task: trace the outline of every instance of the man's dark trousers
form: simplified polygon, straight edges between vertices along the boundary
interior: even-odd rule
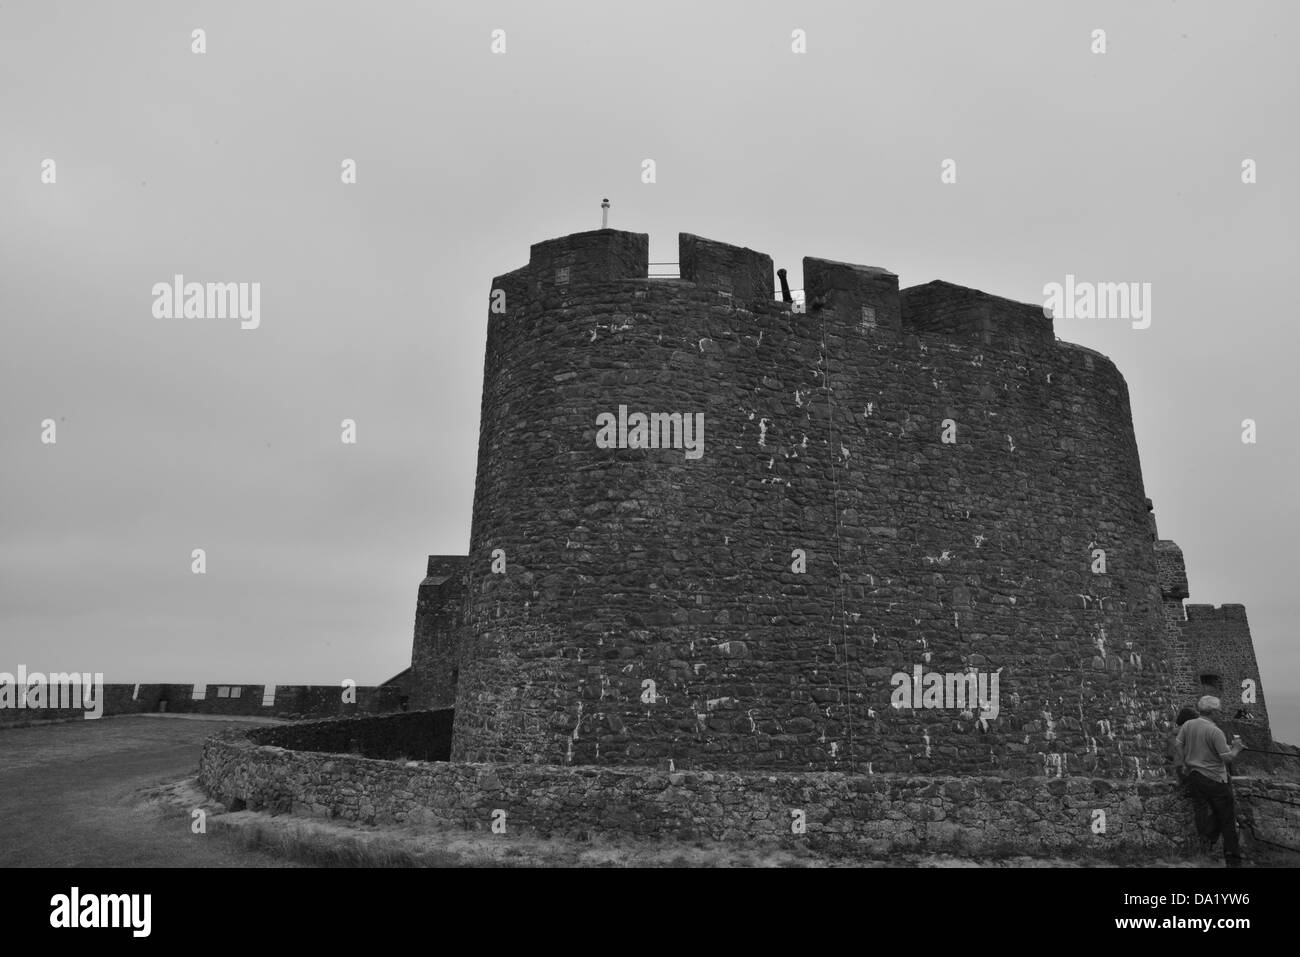
[[[1240,864],[1241,856],[1235,818],[1235,810],[1232,792],[1228,783],[1213,780],[1193,769],[1187,778],[1197,813],[1197,823],[1205,822],[1206,829],[1201,835],[1211,844],[1222,834],[1224,845],[1224,860],[1230,866]]]

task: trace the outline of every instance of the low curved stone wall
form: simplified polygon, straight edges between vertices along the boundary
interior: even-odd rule
[[[836,773],[674,772],[618,767],[437,763],[379,760],[348,755],[298,751],[257,744],[245,733],[232,732],[206,742],[200,765],[200,782],[212,797],[238,807],[370,823],[407,823],[489,831],[497,819],[507,832],[576,839],[633,837],[805,844],[823,852],[879,857],[894,852],[935,852],[974,855],[1018,853],[1050,857],[1120,853],[1179,854],[1194,847],[1191,808],[1176,784],[1073,777],[1056,778],[924,777],[897,774],[849,775]],[[1297,786],[1247,781],[1238,784],[1238,794],[1249,807],[1256,793],[1284,791],[1293,815],[1300,809]],[[1276,815],[1270,804],[1254,812]]]

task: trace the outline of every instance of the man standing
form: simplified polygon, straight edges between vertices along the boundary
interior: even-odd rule
[[[1175,766],[1188,770],[1187,779],[1197,813],[1198,829],[1203,826],[1202,836],[1210,846],[1223,834],[1225,864],[1229,867],[1241,866],[1241,856],[1235,818],[1235,808],[1225,762],[1234,760],[1244,748],[1240,736],[1234,735],[1231,748],[1212,718],[1220,713],[1221,703],[1217,697],[1207,695],[1199,699],[1197,707],[1199,716],[1182,724],[1176,740]]]

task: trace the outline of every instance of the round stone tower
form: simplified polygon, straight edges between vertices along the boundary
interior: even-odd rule
[[[647,279],[648,237],[604,229],[533,245],[529,264],[492,282],[478,464],[456,699],[453,760],[940,773],[1133,774],[1161,759],[1172,682],[1150,526],[1125,382],[1105,356],[1058,341],[1042,309],[941,282],[900,290],[887,270],[808,258],[803,263],[806,310],[776,299],[769,256],[684,234],[680,238],[681,279]]]

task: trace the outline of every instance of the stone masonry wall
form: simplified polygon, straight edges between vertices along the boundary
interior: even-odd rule
[[[207,685],[204,699],[193,699],[194,684],[140,684],[137,688],[136,684],[104,683],[102,716],[159,712],[203,714],[271,716],[296,718],[335,716],[393,711],[400,707],[401,691],[395,688],[363,686],[355,687],[355,703],[343,703],[341,686],[277,685],[272,705],[263,705],[264,685]],[[49,720],[84,719],[84,709],[28,708],[0,708],[0,727]],[[219,696],[218,687],[238,690],[238,695]]]
[[[1055,347],[1052,321],[1044,316],[1042,307],[1017,302],[941,281],[905,289],[900,293],[903,321],[915,331],[946,336],[956,342],[967,341],[977,346],[1008,345],[1015,351],[1026,354],[1049,355]]]
[[[746,248],[739,248],[688,234],[681,234],[679,242],[679,274],[681,279],[715,287],[722,298],[734,298],[742,301],[769,300],[774,297],[774,267],[770,257]]]
[[[951,774],[1093,774],[1132,778],[1163,769],[1164,738],[1176,703],[1158,576],[1126,385],[1108,358],[1055,340],[1041,311],[952,286],[900,292],[889,271],[807,258],[803,266],[808,313],[795,313],[754,278],[756,253],[684,235],[682,280],[646,280],[646,236],[604,230],[536,245],[529,265],[497,278],[507,311],[489,314],[480,442],[453,755],[457,760]],[[597,415],[628,412],[705,414],[704,452],[697,460],[680,448],[597,448]],[[934,708],[891,707],[895,673],[998,674],[1001,703],[994,714],[949,700]],[[940,331],[928,326],[920,302],[946,303]],[[500,547],[507,557],[505,574],[492,574],[490,554]],[[1092,573],[1094,549],[1105,549],[1106,574]],[[728,261],[740,274],[723,282]]]
[[[1186,617],[1182,602],[1188,597],[1188,586],[1183,553],[1173,541],[1156,539],[1153,544],[1162,599],[1162,617],[1171,668],[1173,687],[1183,704],[1194,705],[1201,693],[1191,646],[1184,626]]]
[[[1273,847],[1294,850],[1300,849],[1300,784],[1256,778],[1247,783],[1234,779],[1234,786],[1238,799],[1239,808],[1251,825],[1249,833]]]
[[[135,684],[112,684],[104,683],[102,693],[103,697],[102,714],[107,715],[134,713],[157,710],[157,701],[159,696],[166,693],[169,686],[141,686],[138,701],[135,697]],[[2,707],[0,711],[0,726],[34,723],[45,720],[59,720],[82,719],[86,712],[81,708],[62,708],[46,707],[34,708]],[[47,697],[44,703],[56,703],[56,699]]]
[[[1174,666],[1175,685],[1181,703],[1193,705],[1202,694],[1213,693],[1221,699],[1223,710],[1219,723],[1227,735],[1239,734],[1251,748],[1268,749],[1272,744],[1271,730],[1258,666],[1244,606],[1228,603],[1221,607],[1199,604],[1183,604],[1190,594],[1183,553],[1173,541],[1159,540],[1155,545],[1167,639]],[[1217,680],[1217,686],[1203,683],[1202,678]],[[1245,681],[1251,682],[1252,688],[1242,687]],[[1246,701],[1252,694],[1255,701]]]
[[[258,747],[244,735],[230,734],[207,741],[200,763],[200,782],[212,797],[237,807],[375,824],[404,823],[485,831],[504,811],[505,841],[515,834],[582,839],[597,837],[801,843],[833,853],[877,857],[896,852],[1019,853],[1048,856],[1118,852],[1183,853],[1191,850],[1194,831],[1189,801],[1171,782],[1118,781],[1083,777],[965,778],[825,773],[671,771],[637,768],[402,762]],[[1263,838],[1295,848],[1300,819],[1300,786],[1240,778],[1235,784],[1240,806]],[[806,833],[793,832],[801,811]]]
[[[412,653],[413,690],[411,706],[415,708],[441,709],[454,707],[461,652],[461,627],[464,615],[466,556],[434,555],[428,558],[427,573],[418,590]]]
[[[1223,719],[1220,723],[1227,735],[1240,734],[1249,746],[1263,749],[1271,746],[1271,735],[1261,679],[1244,607],[1238,603],[1220,606],[1189,604],[1185,606],[1187,619],[1184,625],[1199,678],[1213,676],[1219,679],[1218,693],[1223,707]],[[1202,685],[1202,693],[1215,693],[1214,687]],[[1251,702],[1245,700],[1252,692],[1255,700]],[[1245,686],[1247,681],[1252,686],[1248,692]]]

